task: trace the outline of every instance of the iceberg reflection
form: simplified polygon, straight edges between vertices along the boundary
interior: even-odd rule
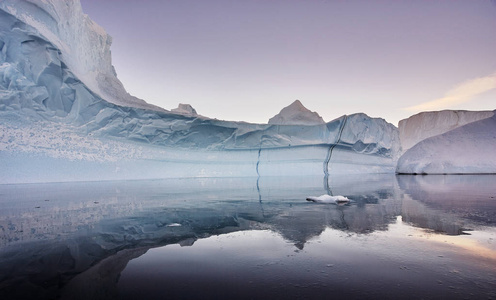
[[[496,222],[496,176],[492,175],[439,175],[417,176],[402,176],[397,176],[400,188],[404,192],[402,204],[403,210],[403,219],[419,227],[454,235],[463,234],[466,230],[478,225],[485,225],[494,226]]]
[[[456,176],[434,177],[379,175],[330,176],[323,185],[321,178],[309,177],[215,178],[104,182],[60,183],[0,186],[1,205],[0,218],[0,296],[10,298],[22,297],[52,298],[57,296],[76,297],[73,292],[89,285],[92,289],[78,295],[102,294],[101,289],[113,294],[120,274],[130,260],[141,256],[150,249],[173,244],[195,247],[197,241],[213,236],[262,230],[276,234],[296,252],[311,251],[306,244],[323,237],[327,231],[337,232],[334,242],[347,243],[347,237],[354,241],[380,232],[388,236],[388,229],[396,224],[400,215],[406,227],[412,225],[436,232],[454,235],[465,233],[467,229],[478,229],[496,224],[496,204],[493,198],[495,176]],[[349,204],[340,206],[306,202],[306,196],[319,194],[344,195],[353,201]],[[99,284],[94,284],[97,277]]]

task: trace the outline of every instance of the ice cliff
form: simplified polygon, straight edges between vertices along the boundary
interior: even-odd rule
[[[471,114],[463,113],[472,117],[480,117],[480,120],[464,125],[448,131],[442,134],[430,137],[421,141],[404,153],[398,161],[397,172],[411,174],[453,174],[488,173],[496,174],[496,115],[492,112],[474,112]],[[461,112],[439,112],[437,116],[452,114],[458,114]],[[481,117],[490,115],[490,117],[483,118]],[[422,125],[428,122],[421,122]],[[436,115],[434,112],[430,115]]]
[[[0,5],[3,43],[7,48],[2,51],[4,63],[22,62],[14,56],[24,56],[24,68],[32,68],[32,74],[38,82],[52,80],[48,76],[60,77],[60,67],[69,70],[80,81],[94,93],[111,103],[124,106],[156,110],[164,110],[128,94],[119,80],[111,63],[111,55],[110,48],[112,39],[104,30],[83,13],[81,5],[78,0],[59,1],[55,0],[1,0]]]
[[[445,110],[441,111],[422,112],[400,121],[398,126],[402,150],[406,151],[419,142],[427,138],[441,134],[472,122],[492,117],[494,113],[491,111],[466,111]]]
[[[394,172],[400,149],[398,129],[382,119],[372,118],[360,113],[341,117],[326,124],[317,113],[307,110],[299,100],[283,109],[266,124],[254,124],[216,120],[199,116],[191,106],[182,104],[171,112],[149,104],[128,94],[116,76],[111,60],[110,50],[111,38],[82,11],[79,1],[31,1],[5,0],[0,2],[0,176],[0,182],[66,181],[73,180],[160,178],[169,177],[299,175],[339,173],[375,173]]]

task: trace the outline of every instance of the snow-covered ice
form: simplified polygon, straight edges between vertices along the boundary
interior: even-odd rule
[[[351,200],[344,196],[339,195],[337,196],[333,196],[325,194],[324,195],[318,196],[310,196],[305,199],[308,201],[317,203],[334,204],[342,204],[350,202],[350,201]]]

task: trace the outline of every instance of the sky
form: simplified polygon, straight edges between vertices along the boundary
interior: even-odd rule
[[[176,108],[179,102],[191,104],[199,114],[217,119],[263,123],[298,98],[307,108],[320,114],[326,122],[347,114],[363,112],[372,117],[380,117],[395,125],[401,120],[419,112],[445,109],[496,110],[496,0],[395,1],[281,0],[105,0],[81,0],[84,11],[113,37],[112,62],[119,78],[128,92],[148,102],[167,109]]]

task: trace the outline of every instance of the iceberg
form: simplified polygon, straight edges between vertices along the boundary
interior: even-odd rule
[[[1,183],[165,178],[176,177],[202,177],[294,175],[325,175],[330,172],[359,173],[394,173],[399,152],[398,129],[384,120],[360,114],[344,116],[327,123],[316,113],[309,111],[297,100],[266,124],[253,124],[212,119],[198,115],[190,105],[182,104],[172,112],[149,104],[128,94],[118,79],[112,65],[110,52],[111,38],[104,30],[83,13],[79,1],[19,1],[7,0],[0,3],[0,160],[2,164],[0,179]]]
[[[442,134],[425,139],[418,143],[403,154],[398,161],[397,169],[397,173],[414,174],[496,174],[496,117],[493,112],[493,117],[487,118],[461,126]]]
[[[427,138],[448,132],[449,131],[469,123],[492,117],[495,113],[491,111],[473,111],[451,110],[422,112],[400,121],[398,125],[402,151],[405,152],[419,142]]]

